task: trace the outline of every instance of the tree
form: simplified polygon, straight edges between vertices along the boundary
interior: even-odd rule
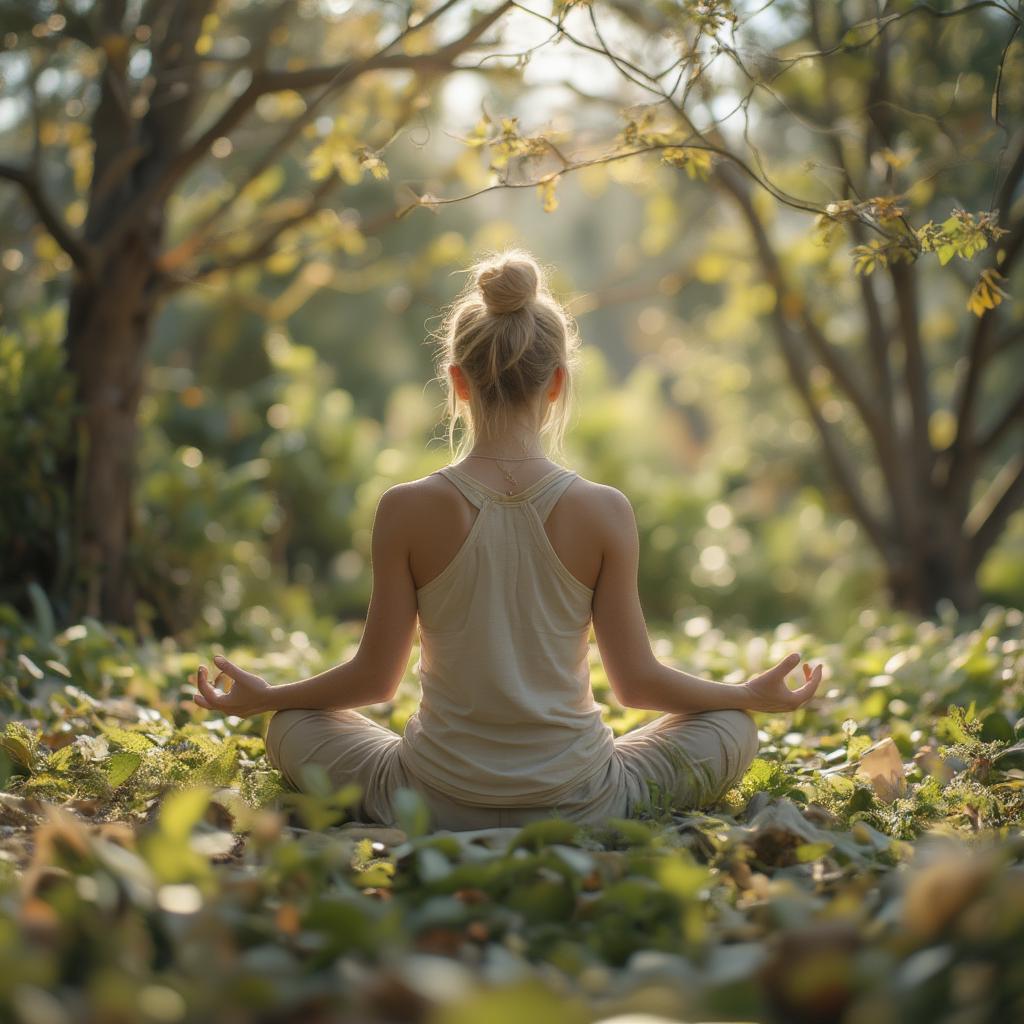
[[[883,561],[895,605],[928,615],[944,597],[966,611],[978,605],[977,568],[1024,499],[1024,387],[1019,358],[1024,320],[1005,311],[1024,240],[1024,208],[1017,197],[1024,171],[1022,14],[1019,5],[1004,2],[944,3],[715,2],[641,5],[618,0],[602,4],[569,0],[536,17],[547,23],[556,42],[609,61],[621,80],[614,92],[598,94],[574,87],[585,100],[621,109],[625,121],[613,142],[571,150],[565,139],[521,130],[517,118],[483,118],[467,143],[490,150],[495,187],[537,187],[546,210],[556,209],[559,179],[582,168],[653,156],[687,173],[680,182],[707,181],[726,197],[748,233],[748,253],[775,297],[767,322],[796,394],[812,422],[835,484],[835,498],[857,521]],[[800,267],[772,222],[780,211],[792,220],[812,217],[821,246],[815,265]],[[929,308],[953,309],[960,328],[947,336],[928,324]],[[850,244],[853,273],[838,283],[828,262],[843,243]],[[430,207],[464,198],[427,196],[418,203]],[[856,280],[856,296],[847,301],[841,286]],[[854,317],[858,344],[845,341]],[[872,488],[867,468],[882,482]]]
[[[17,186],[34,215],[67,257],[71,268],[65,353],[76,385],[78,445],[66,468],[68,492],[74,495],[73,575],[66,598],[67,612],[131,622],[135,597],[130,563],[137,411],[145,385],[148,333],[160,304],[182,287],[271,258],[281,237],[300,230],[330,233],[341,248],[394,220],[390,208],[362,221],[338,217],[328,206],[339,186],[355,187],[367,170],[375,179],[388,176],[383,152],[408,118],[432,101],[427,86],[460,67],[459,58],[476,48],[510,3],[480,14],[456,0],[434,6],[365,4],[334,18],[316,3],[236,3],[231,0],[105,0],[81,4],[18,1],[0,4],[10,83],[20,82],[24,115],[18,126],[23,156],[0,164],[0,177]],[[174,197],[199,184],[205,189],[202,213],[187,225],[177,224],[169,214]],[[440,25],[461,17],[461,27],[442,34]],[[61,188],[76,196],[69,205],[60,201]],[[216,166],[231,154],[229,175]],[[72,179],[53,184],[61,168]]]

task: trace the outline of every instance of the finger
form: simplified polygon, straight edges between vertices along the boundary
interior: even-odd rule
[[[793,653],[778,663],[770,672],[772,674],[778,678],[784,680],[785,676],[800,662],[800,654]]]
[[[218,667],[237,681],[253,675],[241,668],[221,655],[216,655],[213,660]]]
[[[188,675],[187,681],[198,689],[205,678],[205,666],[200,665],[196,672],[196,673]]]
[[[207,703],[205,706],[214,707],[221,699],[221,695],[213,686],[206,677],[205,671],[200,677],[199,686],[200,693],[205,699]]]

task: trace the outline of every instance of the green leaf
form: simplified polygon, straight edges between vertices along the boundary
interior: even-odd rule
[[[847,759],[852,762],[858,759],[873,743],[871,736],[867,735],[854,735],[850,740],[847,746]]]
[[[993,765],[1002,771],[1007,771],[1011,769],[1024,769],[1024,743],[1017,743],[999,752],[993,759]]]
[[[393,807],[398,825],[410,839],[425,835],[431,828],[431,814],[428,806],[419,792],[409,787],[398,787],[392,799]]]
[[[657,879],[666,890],[686,900],[692,899],[703,889],[711,884],[711,875],[705,868],[696,863],[688,851],[680,850],[664,855],[657,867]]]
[[[606,824],[629,846],[645,846],[650,845],[657,831],[644,822],[636,819],[610,818]]]
[[[452,873],[452,865],[446,856],[438,849],[431,847],[424,847],[416,851],[415,856],[418,877],[424,882],[428,884],[442,880]]]
[[[133,775],[143,761],[143,757],[140,753],[129,751],[123,751],[112,754],[105,766],[106,774],[111,786],[115,788],[122,784]]]
[[[1014,730],[1009,720],[1003,712],[997,709],[992,709],[981,716],[982,727],[979,736],[980,740],[988,742],[995,741],[1012,743],[1015,738]]]
[[[112,743],[128,751],[144,753],[154,748],[154,744],[146,736],[139,732],[108,723],[100,722],[99,728],[103,735]]]
[[[509,850],[523,847],[536,850],[546,845],[559,843],[572,844],[576,839],[580,830],[580,826],[565,819],[554,817],[527,823],[513,839],[509,846]]]
[[[515,887],[505,895],[504,905],[510,909],[519,912],[531,923],[564,921],[571,913],[576,899],[571,886],[564,879],[540,878]]]
[[[782,775],[782,768],[778,762],[759,757],[755,757],[751,762],[741,782],[741,787],[745,792],[770,791],[775,787]]]
[[[0,745],[15,762],[31,771],[34,766],[37,742],[24,725],[19,722],[9,722],[0,738]]]
[[[799,862],[809,862],[817,860],[829,852],[833,849],[833,844],[828,841],[815,842],[799,844],[795,849],[795,854]]]
[[[57,772],[67,770],[74,757],[77,749],[73,743],[69,743],[50,753],[46,761],[46,770]]]
[[[186,840],[193,828],[202,818],[212,796],[212,789],[204,785],[171,792],[164,800],[160,815],[160,823],[162,831],[169,839]]]
[[[234,743],[228,742],[220,753],[204,765],[198,776],[201,781],[215,787],[220,786],[229,786],[236,776],[238,767],[238,752]]]
[[[594,1018],[579,1000],[568,1001],[539,982],[530,980],[492,989],[484,988],[477,989],[441,1008],[435,1016],[434,1024],[525,1024],[585,1024]]]

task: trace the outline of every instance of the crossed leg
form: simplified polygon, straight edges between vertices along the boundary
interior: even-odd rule
[[[749,712],[738,709],[724,709],[691,714],[666,713],[616,738],[616,750],[634,781],[634,797],[630,802],[630,813],[649,803],[681,809],[699,809],[714,803],[741,779],[757,752],[758,746],[757,726]]]
[[[598,773],[572,798],[573,816],[593,817],[588,810],[605,812],[624,805],[630,815],[646,804],[662,802],[679,809],[700,808],[713,803],[741,778],[758,750],[757,727],[747,711],[731,709],[684,715],[667,713],[614,739],[617,757],[624,771]],[[391,824],[395,818],[390,798],[399,786],[409,786],[420,791],[429,805],[436,828],[469,828],[521,823],[545,812],[543,808],[486,808],[463,805],[407,776],[396,753],[401,736],[354,710],[285,709],[272,714],[265,737],[268,760],[294,789],[303,790],[303,767],[311,762],[321,766],[334,787],[356,781],[363,791],[357,814],[361,820]],[[630,791],[625,801],[606,790],[621,777]]]

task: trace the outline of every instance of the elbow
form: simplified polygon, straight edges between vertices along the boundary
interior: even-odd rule
[[[625,685],[620,682],[613,682],[609,680],[610,688],[615,700],[621,707],[631,709],[646,710],[644,697],[635,685]]]
[[[657,710],[651,683],[658,664],[652,655],[651,661],[647,664],[621,674],[616,674],[614,680],[609,677],[616,700],[624,707],[639,710]]]
[[[378,696],[376,702],[383,704],[392,702],[395,699],[404,677],[404,673],[398,673],[393,679],[386,684]]]
[[[393,659],[385,659],[374,657],[370,651],[364,651],[361,647],[348,664],[352,666],[352,679],[349,690],[352,696],[361,702],[356,706],[366,707],[388,703],[393,700],[401,683],[405,666],[396,664]]]
[[[392,702],[397,692],[398,687],[396,686],[390,686],[384,689],[378,689],[371,693],[366,706],[384,705]]]
[[[621,687],[613,690],[619,704],[624,708],[640,710],[653,710],[651,702],[644,697],[633,690],[625,691],[624,692]]]

